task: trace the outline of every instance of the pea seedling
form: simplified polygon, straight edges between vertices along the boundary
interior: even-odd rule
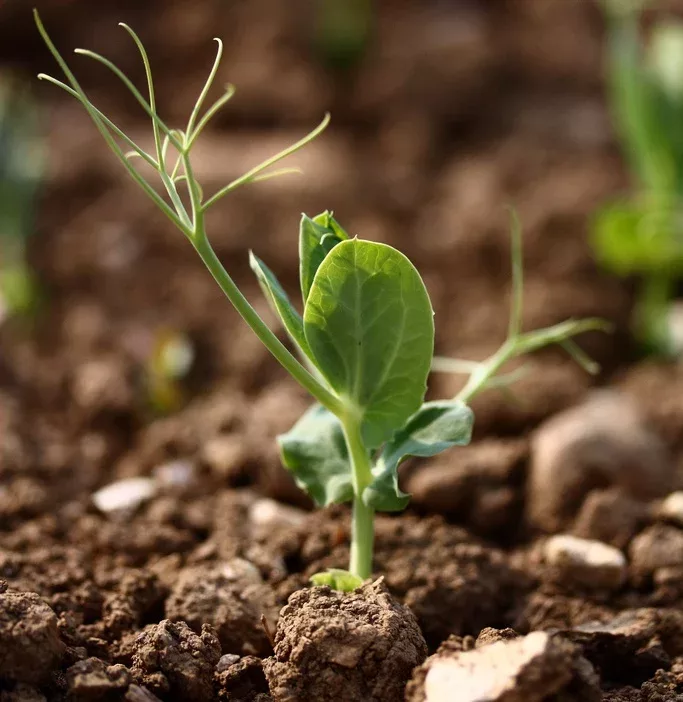
[[[675,285],[683,276],[683,100],[683,22],[670,20],[653,26],[647,45],[643,46],[639,33],[640,10],[646,3],[642,0],[611,0],[605,3],[608,40],[608,74],[613,116],[636,187],[635,195],[607,206],[597,213],[593,230],[593,247],[599,261],[617,275],[639,277],[640,285],[634,316],[634,333],[647,352],[669,354],[680,353],[675,347],[671,313]]]
[[[375,511],[402,510],[410,498],[398,488],[397,466],[408,456],[430,457],[452,446],[469,442],[474,415],[461,399],[423,403],[433,355],[434,327],[431,302],[418,271],[402,253],[387,245],[350,237],[330,213],[302,218],[299,231],[300,285],[303,314],[298,312],[271,270],[252,253],[250,263],[266,296],[277,313],[300,359],[289,351],[256,313],[220,262],[208,240],[204,214],[219,199],[239,186],[282,173],[268,168],[306,144],[326,127],[327,119],[308,136],[208,197],[193,173],[191,151],[201,131],[232,94],[231,87],[200,117],[202,106],[218,70],[222,50],[220,42],[215,63],[184,130],[170,129],[157,115],[150,64],[143,45],[131,29],[123,25],[140,51],[147,75],[149,98],[145,98],[119,69],[102,56],[89,51],[77,51],[102,63],[121,79],[151,119],[156,153],[147,153],[92,104],[36,17],[38,29],[66,76],[69,84],[41,74],[80,101],[121,163],[152,200],[186,236],[234,307],[284,368],[312,395],[316,402],[289,432],[279,437],[284,462],[300,486],[320,505],[352,502],[352,533],[349,571],[333,571],[317,575],[313,581],[349,590],[371,575]],[[139,157],[158,174],[167,197],[162,197],[132,164],[131,157]],[[480,377],[487,378],[498,370],[491,365]],[[180,187],[190,207],[185,206]],[[119,142],[131,150],[126,154]],[[567,333],[577,330],[576,322]]]
[[[0,317],[25,316],[35,311],[38,299],[36,279],[26,260],[26,250],[28,239],[33,230],[33,217],[37,192],[44,168],[44,155],[37,110],[26,90],[22,89],[11,76],[0,76]]]

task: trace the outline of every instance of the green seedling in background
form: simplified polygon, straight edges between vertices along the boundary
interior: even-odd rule
[[[0,317],[26,316],[36,311],[38,297],[38,287],[34,275],[27,262],[27,242],[34,229],[34,216],[38,189],[45,168],[45,155],[37,109],[26,90],[22,88],[12,76],[0,75]]]
[[[368,43],[373,21],[373,0],[311,0],[315,3],[314,22],[314,45],[317,53],[325,64],[335,69],[345,69],[352,68],[362,59]]]
[[[398,465],[408,456],[428,457],[470,440],[474,415],[461,399],[423,402],[433,357],[434,333],[432,306],[419,272],[403,254],[388,245],[350,237],[330,213],[302,218],[299,233],[300,313],[268,267],[252,253],[250,263],[266,296],[277,313],[298,355],[292,354],[254,310],[217,257],[206,234],[205,215],[213,204],[237,187],[284,172],[269,170],[273,164],[305,145],[325,128],[327,119],[308,136],[211,195],[206,195],[193,173],[191,151],[202,129],[233,93],[231,87],[202,115],[202,106],[218,70],[222,50],[220,42],[216,61],[184,130],[170,129],[156,112],[152,76],[146,52],[138,37],[124,25],[141,53],[147,75],[149,98],[145,98],[119,69],[103,57],[88,51],[77,51],[105,65],[121,79],[151,119],[155,153],[145,152],[90,102],[35,15],[40,33],[67,77],[68,83],[40,74],[79,100],[128,173],[187,238],[237,311],[281,365],[316,401],[289,432],[279,437],[284,464],[318,505],[352,502],[352,529],[349,571],[333,571],[316,576],[314,582],[349,591],[372,574],[375,511],[402,510],[410,498],[398,488]],[[167,196],[162,197],[134,165],[133,157],[139,158],[157,174]],[[570,323],[565,336],[599,326],[598,322]],[[492,363],[481,375],[482,387],[497,369]]]
[[[183,386],[183,381],[190,371],[194,360],[194,349],[191,341],[184,333],[171,329],[161,329],[156,332],[153,341],[153,346],[145,365],[145,390],[148,401],[153,411],[158,414],[166,415],[179,411],[185,402],[185,394]]]
[[[633,196],[609,205],[596,214],[592,239],[596,257],[608,269],[619,276],[634,276],[640,280],[634,319],[634,333],[646,352],[670,355],[681,353],[675,346],[671,317],[672,301],[677,283],[683,278],[683,22],[673,20],[655,25],[645,46],[641,40],[639,22],[643,2],[613,0],[605,3],[608,37],[608,74],[613,115],[624,152],[633,177],[635,190]]]

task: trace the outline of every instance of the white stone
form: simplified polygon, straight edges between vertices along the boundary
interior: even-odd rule
[[[133,510],[141,504],[154,496],[156,492],[156,487],[153,479],[142,477],[119,480],[104,487],[92,494],[92,499],[96,507],[101,511],[108,514],[116,512]]]
[[[437,659],[432,663],[425,680],[425,702],[478,702],[494,702],[516,687],[518,674],[535,659],[544,655],[550,643],[550,636],[544,632],[534,632],[526,636],[510,641],[502,641],[450,658],[446,657]]]
[[[301,510],[285,505],[268,498],[262,498],[257,500],[249,507],[249,519],[254,526],[260,528],[292,527],[296,527],[302,524],[306,517],[306,513]]]
[[[667,519],[683,525],[683,491],[676,491],[667,496],[660,505],[657,513],[660,518]]]
[[[548,538],[543,547],[543,555],[546,563],[560,569],[564,575],[573,579],[585,585],[597,587],[617,588],[622,584],[626,576],[626,559],[623,553],[618,549],[599,541],[584,539],[569,535],[558,535]]]

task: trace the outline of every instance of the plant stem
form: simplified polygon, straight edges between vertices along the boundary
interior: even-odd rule
[[[372,573],[372,567],[374,536],[374,509],[366,505],[362,499],[363,492],[373,479],[369,454],[363,442],[359,422],[357,417],[346,414],[342,420],[344,435],[351,460],[354,494],[352,516],[352,524],[351,547],[349,571],[361,579],[368,579]]]
[[[514,357],[516,353],[516,345],[514,339],[508,339],[494,354],[484,361],[480,363],[476,369],[471,373],[466,384],[458,394],[455,399],[467,405],[473,398],[473,397],[486,388],[487,384],[490,380],[507,361]]]
[[[338,416],[342,413],[341,402],[333,393],[322,385],[288,350],[263,321],[236,285],[221,263],[204,233],[190,238],[198,254],[218,284],[237,311],[266,347],[292,377],[312,395],[319,403]]]

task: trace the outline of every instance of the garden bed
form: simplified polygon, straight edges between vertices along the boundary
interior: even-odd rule
[[[333,126],[296,158],[305,175],[256,185],[229,196],[211,217],[212,242],[222,260],[268,320],[273,321],[248,266],[247,249],[263,254],[289,290],[296,286],[295,244],[300,212],[333,208],[351,234],[397,245],[421,271],[435,307],[438,353],[481,359],[497,348],[507,331],[510,281],[506,203],[514,203],[524,227],[525,328],[534,329],[572,317],[601,316],[615,323],[614,334],[587,334],[579,342],[603,367],[594,380],[554,348],[530,358],[531,371],[514,386],[514,399],[493,390],[476,399],[474,443],[401,468],[401,485],[415,496],[406,514],[378,517],[374,583],[351,595],[304,589],[315,572],[348,566],[349,514],[342,506],[316,512],[280,465],[274,436],[290,428],[310,402],[240,321],[181,236],[161,218],[116,168],[79,106],[38,85],[46,107],[52,156],[30,258],[47,291],[46,310],[32,329],[10,321],[0,328],[0,682],[3,700],[291,700],[401,700],[407,678],[406,700],[656,701],[683,699],[683,500],[672,494],[683,487],[683,372],[674,364],[636,359],[628,331],[632,294],[629,286],[597,269],[588,244],[588,220],[597,207],[628,184],[607,116],[600,74],[601,22],[592,4],[542,0],[479,3],[386,3],[378,19],[378,40],[356,74],[334,76],[315,63],[306,42],[306,4],[284,10],[269,0],[242,4],[174,2],[99,8],[75,0],[41,7],[45,23],[64,50],[102,31],[97,47],[137,75],[115,32],[115,20],[126,20],[144,38],[157,69],[162,113],[182,116],[211,59],[207,38],[218,33],[226,40],[226,74],[239,92],[196,156],[203,181],[219,186],[312,127],[329,108]],[[167,327],[188,334],[196,353],[182,410],[157,418],[145,403],[143,358],[153,332]],[[0,59],[29,70],[51,68],[22,9],[10,4],[0,30]],[[115,512],[98,509],[91,496],[107,484],[139,477],[140,503]],[[86,67],[84,85],[136,133],[145,128],[139,115]],[[455,395],[460,379],[435,373],[430,380],[430,397]],[[493,690],[477,698],[475,679]]]

